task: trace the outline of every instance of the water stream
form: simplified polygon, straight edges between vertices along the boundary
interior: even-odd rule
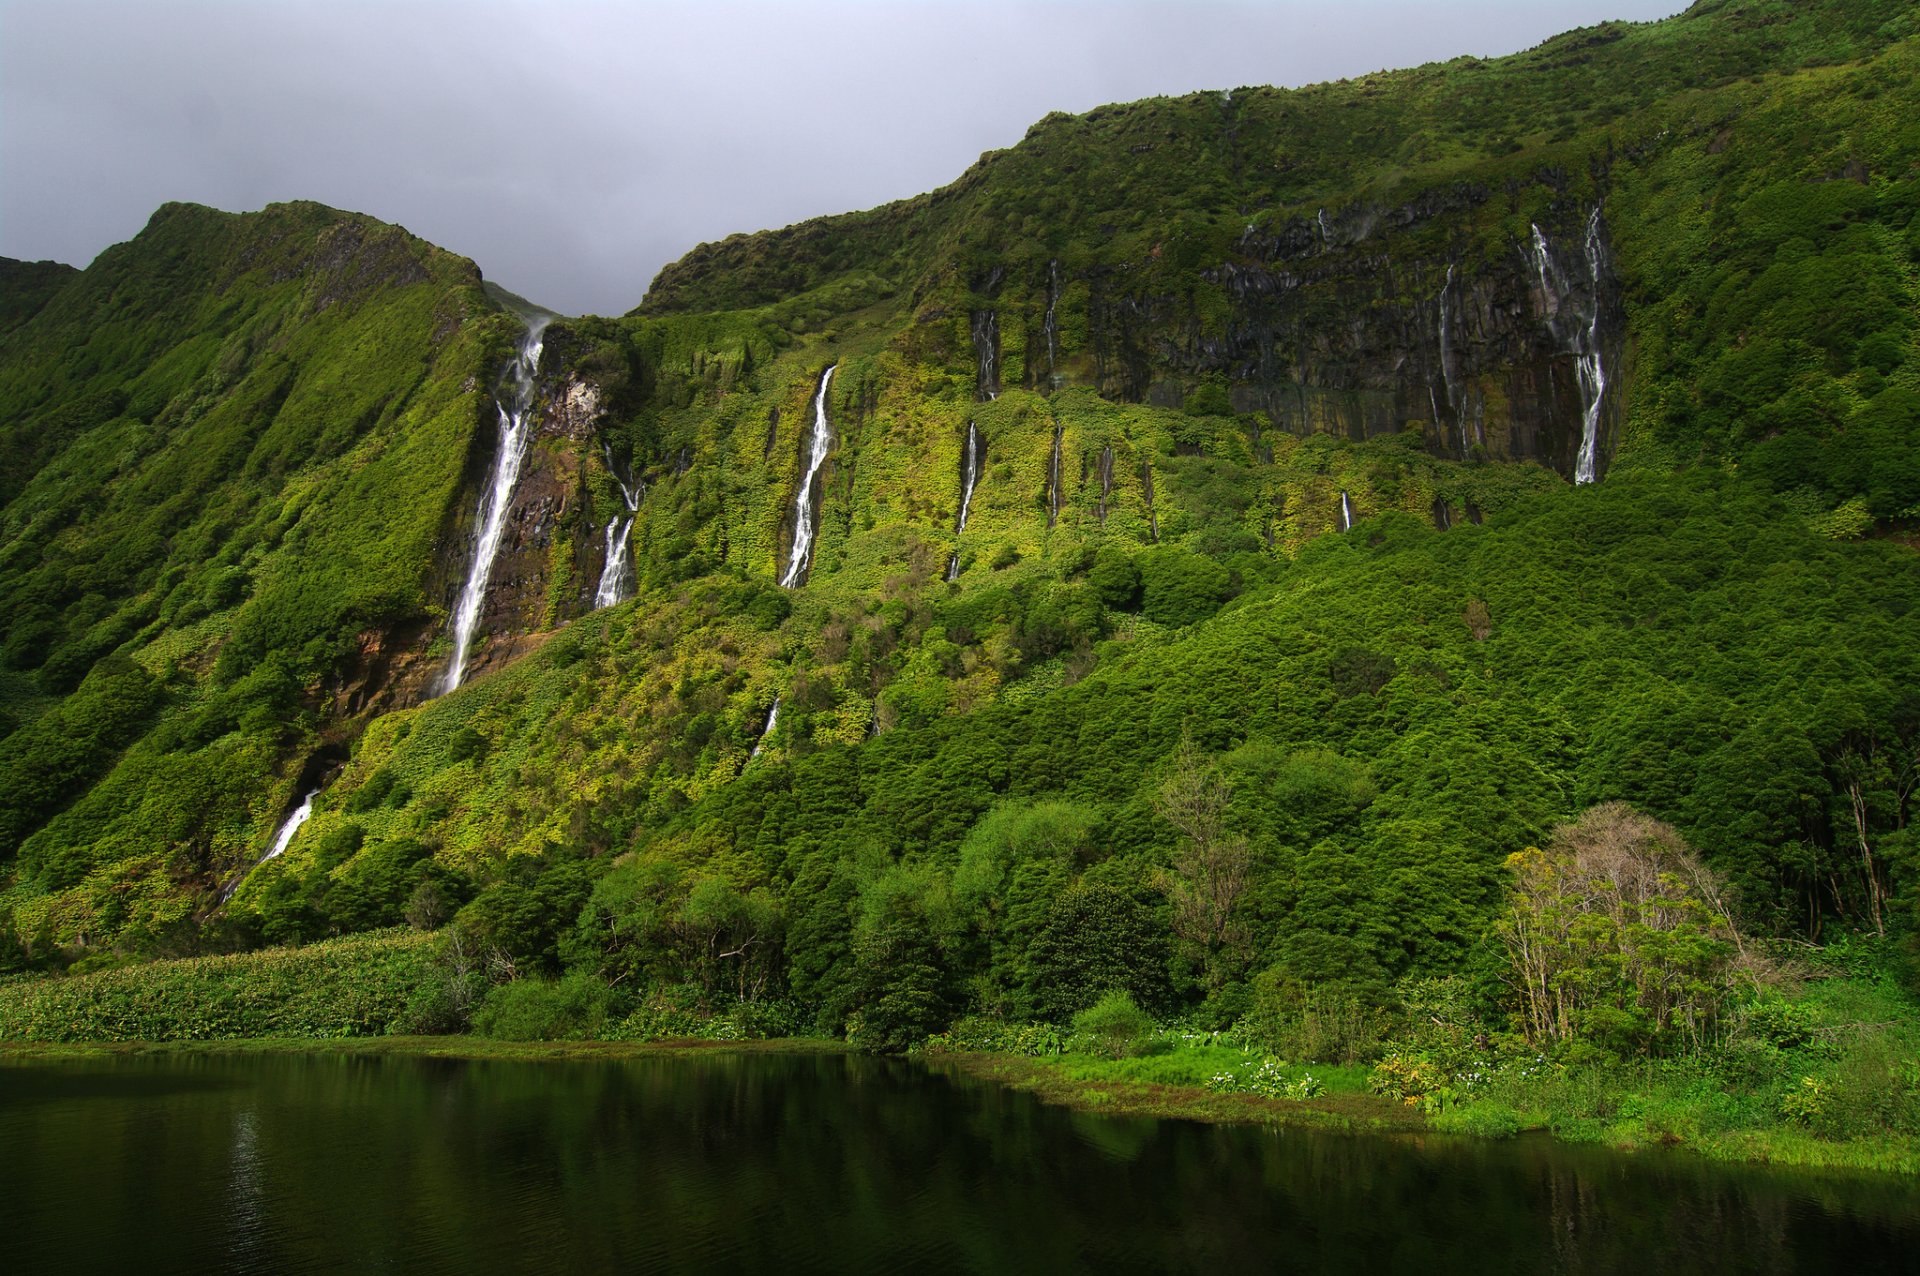
[[[1583,247],[1586,295],[1582,298],[1554,256],[1550,243],[1537,224],[1532,225],[1532,255],[1540,286],[1547,325],[1555,338],[1574,359],[1582,406],[1582,432],[1574,470],[1574,482],[1579,485],[1597,481],[1597,448],[1602,409],[1607,385],[1601,338],[1603,275],[1607,261],[1598,206],[1588,219]]]
[[[822,377],[813,405],[814,420],[810,437],[807,462],[795,499],[794,534],[788,564],[780,579],[781,586],[791,589],[800,583],[809,567],[817,533],[818,513],[816,481],[832,444],[832,435],[827,409],[828,392],[837,364],[828,367]]]
[[[483,493],[477,515],[479,529],[470,568],[455,609],[453,627],[454,651],[441,686],[444,693],[459,688],[493,568],[503,537],[507,515],[531,435],[537,373],[543,345],[543,334],[552,316],[540,314],[528,318],[526,331],[508,371],[509,393],[504,401],[497,398],[499,440],[491,481]]]
[[[781,704],[781,699],[777,695],[771,704],[767,718],[761,734],[751,752],[749,761],[756,759],[761,755],[775,731],[777,726]]]
[[[982,442],[976,423],[969,421],[965,448],[962,479],[962,495],[956,525],[956,541],[965,531],[969,515],[971,498],[974,492],[980,469]],[[946,578],[949,582],[957,580],[960,570],[960,550],[956,547],[950,558]]]
[[[1343,489],[1340,494],[1339,515],[1339,531],[1343,533],[1350,530],[1356,520],[1355,511],[1347,491]]]
[[[631,595],[635,583],[628,547],[640,500],[645,490],[642,484],[628,485],[614,474],[614,480],[620,489],[626,509],[624,517],[617,514],[609,521],[606,532],[607,544],[605,563],[595,592],[594,605],[595,610],[614,605]]]
[[[311,817],[314,800],[322,790],[316,787],[305,794],[301,802],[283,821],[270,844],[268,851],[225,887],[219,897],[220,904],[226,903],[253,870],[282,854],[290,845],[299,830]]]

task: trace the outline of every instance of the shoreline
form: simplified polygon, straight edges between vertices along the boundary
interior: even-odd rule
[[[1489,1141],[1538,1136],[1569,1147],[1594,1147],[1628,1155],[1676,1153],[1701,1162],[1836,1176],[1859,1175],[1920,1181],[1920,1146],[1909,1140],[1862,1140],[1840,1143],[1782,1130],[1751,1129],[1692,1134],[1689,1138],[1652,1130],[1622,1136],[1620,1129],[1571,1135],[1541,1112],[1494,1131],[1473,1126],[1471,1105],[1455,1110],[1469,1119],[1434,1118],[1388,1098],[1345,1090],[1298,1101],[1149,1081],[1077,1077],[1052,1060],[1022,1055],[943,1051],[906,1056],[929,1074],[991,1084],[1087,1115],[1196,1121],[1208,1124],[1297,1128],[1358,1135],[1398,1136],[1424,1134]],[[729,1041],[686,1038],[648,1042],[580,1040],[522,1042],[458,1035],[331,1038],[239,1038],[208,1040],[74,1042],[0,1042],[0,1067],[43,1060],[98,1059],[161,1055],[319,1055],[545,1062],[697,1057],[721,1054],[819,1056],[856,1054],[847,1042],[820,1038],[779,1038]]]

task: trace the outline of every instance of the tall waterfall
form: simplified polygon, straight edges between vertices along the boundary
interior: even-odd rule
[[[751,751],[749,761],[756,759],[760,756],[774,732],[777,726],[781,702],[777,695],[771,705],[768,716],[760,737]]]
[[[1597,447],[1602,408],[1607,385],[1601,335],[1603,278],[1607,258],[1601,231],[1600,209],[1596,205],[1588,220],[1583,248],[1587,270],[1587,297],[1580,298],[1556,260],[1545,236],[1536,223],[1532,227],[1532,254],[1542,293],[1548,328],[1574,358],[1582,403],[1582,434],[1573,477],[1577,485],[1597,481]]]
[[[1350,530],[1356,520],[1355,511],[1347,491],[1343,489],[1340,494],[1339,515],[1339,531],[1343,533]]]
[[[594,606],[596,610],[616,604],[630,595],[635,582],[628,553],[628,546],[640,499],[644,492],[644,486],[638,483],[630,487],[615,474],[614,479],[620,488],[626,511],[625,517],[617,514],[609,522],[606,533],[607,545],[605,564],[595,593]]]
[[[809,441],[808,460],[796,497],[794,536],[788,565],[779,582],[783,587],[794,588],[809,568],[817,531],[818,511],[815,491],[816,481],[832,443],[832,436],[827,411],[827,396],[837,364],[829,367],[823,375],[814,402],[814,421]]]
[[[552,316],[539,314],[527,319],[527,328],[508,373],[512,391],[506,403],[496,399],[499,424],[499,441],[491,482],[482,495],[477,515],[479,528],[468,576],[456,605],[453,630],[454,652],[443,680],[442,692],[451,692],[460,685],[492,571],[501,543],[512,498],[531,434],[536,375],[543,347],[543,333]]]
[[[965,532],[970,510],[970,503],[980,472],[982,441],[976,423],[969,421],[964,455],[962,477],[962,497],[957,518],[956,539]],[[946,578],[949,582],[956,580],[960,572],[960,552],[957,546],[950,558]]]
[[[1056,423],[1053,433],[1052,449],[1049,467],[1048,498],[1048,528],[1055,526],[1062,504],[1062,458],[1064,425]]]
[[[1454,383],[1454,360],[1451,337],[1451,290],[1456,269],[1450,263],[1439,299],[1439,349],[1442,379],[1448,396],[1447,409],[1459,420],[1463,404]],[[1466,429],[1463,424],[1460,430],[1462,456],[1467,452]]]
[[[1322,242],[1323,250],[1331,248],[1332,233],[1326,211],[1323,207],[1318,210],[1316,219]]]
[[[991,401],[997,398],[1000,387],[997,360],[999,342],[997,312],[991,309],[972,311],[970,324],[972,341],[976,353],[977,375],[977,398],[981,401]]]

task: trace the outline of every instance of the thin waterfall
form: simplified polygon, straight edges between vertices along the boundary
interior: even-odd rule
[[[218,901],[223,904],[229,900],[250,872],[283,853],[288,847],[299,830],[310,818],[314,800],[322,790],[315,788],[306,793],[299,805],[287,816],[277,831],[268,851],[250,866],[246,872],[237,877],[222,890]]]
[[[500,547],[513,494],[531,435],[537,372],[543,346],[543,333],[552,316],[539,314],[527,319],[527,328],[507,374],[512,388],[509,403],[496,399],[500,436],[491,482],[482,495],[477,515],[479,530],[470,569],[455,609],[453,630],[454,651],[443,681],[442,692],[451,692],[460,685],[493,568]]]
[[[1322,242],[1323,250],[1330,249],[1331,245],[1332,233],[1326,211],[1323,206],[1317,213],[1317,222]]]
[[[996,399],[1000,388],[997,360],[999,342],[997,312],[991,309],[972,310],[970,323],[972,342],[975,348],[977,371],[977,398],[981,401],[992,401]]]
[[[1575,472],[1575,485],[1592,483],[1597,480],[1597,448],[1601,409],[1606,386],[1600,328],[1601,319],[1602,275],[1605,251],[1601,236],[1600,208],[1596,205],[1590,215],[1587,228],[1586,245],[1592,292],[1591,311],[1586,332],[1586,350],[1578,364],[1584,403],[1582,439]]]
[[[1454,383],[1454,358],[1451,339],[1451,289],[1456,268],[1450,263],[1439,299],[1439,349],[1442,379],[1448,395],[1447,409],[1458,422],[1463,420],[1463,403]],[[1461,452],[1464,457],[1467,452],[1467,433],[1463,422],[1460,427]]]
[[[1058,263],[1056,259],[1049,262],[1049,292],[1043,327],[1048,352],[1048,370],[1051,389],[1057,368],[1057,335],[1056,308],[1060,293]]]
[[[749,762],[760,756],[776,729],[781,705],[780,697],[776,696],[771,705],[766,722],[760,736],[751,752]]]
[[[1142,461],[1142,478],[1152,541],[1157,544],[1160,538],[1156,512],[1153,476],[1150,462]]]
[[[1350,530],[1356,520],[1355,511],[1347,491],[1343,489],[1340,494],[1339,515],[1339,531],[1343,533]]]
[[[1605,374],[1600,327],[1602,319],[1602,277],[1605,266],[1605,251],[1601,231],[1600,209],[1596,205],[1588,220],[1584,245],[1588,275],[1589,296],[1583,313],[1564,272],[1555,260],[1546,237],[1537,224],[1532,224],[1532,255],[1540,285],[1546,322],[1555,339],[1574,357],[1582,405],[1582,433],[1574,471],[1575,485],[1597,482],[1597,452],[1599,427],[1607,383]]]
[[[614,480],[620,489],[626,510],[625,517],[617,514],[609,522],[606,533],[607,543],[606,558],[594,598],[594,610],[617,604],[630,595],[635,582],[628,553],[630,535],[636,518],[639,501],[644,494],[644,485],[637,483],[631,488],[614,474]]]
[[[1064,425],[1056,423],[1053,433],[1052,451],[1049,468],[1048,528],[1055,527],[1062,503],[1062,458]]]
[[[979,476],[982,446],[981,438],[976,423],[969,421],[965,448],[962,477],[962,497],[957,518],[956,539],[965,532],[968,519],[971,499]],[[950,582],[956,580],[960,572],[960,552],[957,545],[950,558],[946,578]]]
[[[818,511],[815,493],[816,480],[833,441],[827,410],[827,396],[837,364],[826,369],[814,400],[814,421],[810,438],[807,464],[795,500],[794,537],[788,565],[779,582],[782,587],[794,588],[809,568],[817,530]]]

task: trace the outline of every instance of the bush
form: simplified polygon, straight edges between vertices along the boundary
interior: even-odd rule
[[[1091,1050],[1111,1058],[1124,1058],[1140,1052],[1141,1045],[1154,1031],[1153,1021],[1125,991],[1116,989],[1105,994],[1094,1005],[1074,1016],[1071,1029],[1076,1043],[1085,1042]]]
[[[493,988],[473,1018],[475,1028],[485,1036],[514,1041],[543,1041],[596,1038],[605,1024],[611,994],[606,984],[589,973],[574,973],[556,981],[527,977]]]

